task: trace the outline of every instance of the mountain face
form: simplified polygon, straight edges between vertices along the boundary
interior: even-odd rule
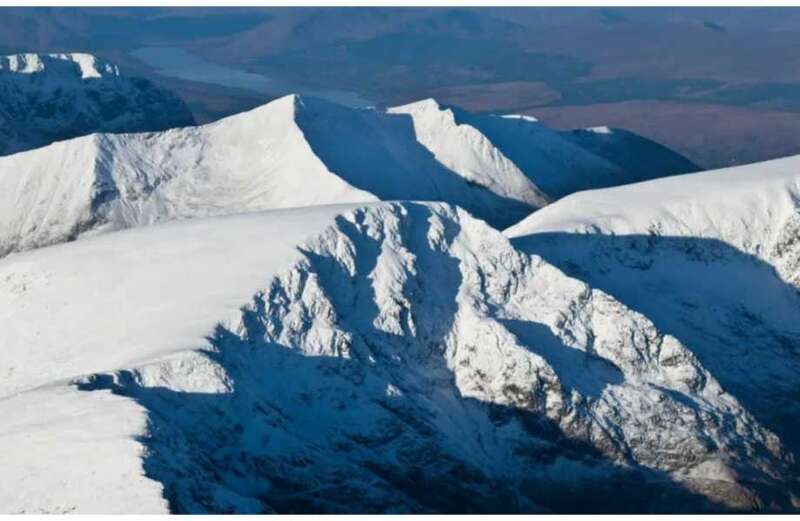
[[[432,99],[388,110],[351,109],[318,99],[287,96],[254,110],[207,125],[143,134],[93,134],[0,159],[0,255],[74,239],[83,235],[169,220],[260,210],[324,204],[386,200],[415,200],[442,201],[454,204],[497,227],[508,226],[555,199],[577,190],[629,182],[639,177],[613,161],[617,147],[612,143],[603,158],[596,150],[604,147],[594,143],[592,153],[529,118],[475,115],[441,107]],[[680,173],[681,169],[658,159],[665,175]]]
[[[185,104],[172,93],[156,87],[146,80],[121,76],[117,67],[88,54],[20,54],[0,57],[0,156],[47,145],[53,142],[97,132],[131,132],[154,131],[194,124],[194,119]]]
[[[0,301],[2,386],[0,444],[11,472],[0,473],[0,502],[8,511],[359,512],[716,511],[730,509],[789,509],[797,497],[796,468],[782,441],[747,408],[748,399],[728,390],[702,351],[603,290],[564,274],[543,258],[520,251],[501,234],[462,210],[439,203],[397,203],[342,207],[315,207],[194,220],[128,230],[13,256],[0,261],[0,290],[11,298]],[[47,308],[48,320],[36,319]]]
[[[502,154],[511,160],[553,200],[561,198],[574,192],[637,182],[651,178],[675,175],[701,170],[679,154],[638,135],[620,129],[608,130],[591,129],[557,133],[530,116],[472,114],[456,108],[451,108],[447,111],[452,113],[455,121],[462,126],[471,126],[488,138]]]
[[[684,343],[723,387],[796,453],[800,446],[796,425],[800,420],[800,317],[800,157],[578,194],[567,197],[506,231],[514,244],[526,252],[538,254],[571,275],[602,290],[652,320],[656,327]]]

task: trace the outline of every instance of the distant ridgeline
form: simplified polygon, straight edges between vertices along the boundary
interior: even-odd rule
[[[88,54],[20,54],[0,57],[0,155],[6,155],[46,145],[58,141],[97,132],[131,132],[154,131],[194,124],[193,116],[182,100],[172,93],[139,78],[128,78],[120,74],[118,67]]]
[[[87,232],[107,231],[168,220],[291,207],[384,200],[440,201],[458,205],[497,228],[505,228],[558,198],[577,191],[618,185],[695,170],[695,165],[674,152],[628,132],[605,129],[557,133],[530,117],[479,115],[441,106],[431,99],[385,110],[348,108],[320,99],[289,95],[250,111],[206,125],[153,133],[93,134],[0,159],[0,255],[75,239]],[[113,66],[75,54],[69,59],[53,58],[73,72],[69,85],[98,81],[101,90],[73,93],[97,123],[123,131],[124,125],[147,125],[152,130],[178,121],[148,120],[149,107],[128,114],[112,112],[95,99],[127,100],[125,93],[112,96],[110,87],[138,85],[121,80]],[[49,61],[7,59],[5,68],[15,70],[7,76],[34,77]],[[42,74],[37,92],[59,93],[65,90]],[[149,99],[150,90],[132,90],[134,99]],[[51,117],[27,116],[46,127]],[[79,133],[78,124],[63,126]],[[55,139],[38,132],[37,139]],[[27,83],[15,78],[11,86]]]

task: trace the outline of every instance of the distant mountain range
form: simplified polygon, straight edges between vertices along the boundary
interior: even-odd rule
[[[433,99],[385,110],[347,108],[323,100],[290,95],[253,110],[208,125],[137,134],[96,133],[0,159],[0,251],[5,253],[71,240],[82,235],[174,219],[311,205],[384,200],[422,200],[455,203],[497,227],[506,227],[557,198],[582,189],[603,187],[696,170],[697,166],[672,151],[627,132],[607,129],[557,133],[528,117],[476,115],[438,105]],[[148,121],[134,117],[138,125]]]
[[[348,92],[390,107],[429,97],[476,112],[507,112],[531,114],[557,129],[605,125],[625,128],[670,147],[705,168],[720,168],[800,153],[800,59],[797,52],[800,9],[769,7],[546,8],[542,7],[365,8],[196,7],[3,8],[0,18],[0,54],[27,52],[47,53],[78,49],[104,56],[136,74],[175,91],[189,104],[197,121],[203,123],[242,111],[285,94],[321,88]],[[170,71],[142,60],[138,50],[156,47],[182,51],[238,74],[254,74],[278,80],[276,84],[249,91],[167,77]]]
[[[194,124],[193,117],[184,103],[171,92],[156,87],[146,80],[122,76],[116,66],[88,54],[20,54],[0,57],[0,156],[47,145],[53,142],[97,132],[132,132],[153,131]]]

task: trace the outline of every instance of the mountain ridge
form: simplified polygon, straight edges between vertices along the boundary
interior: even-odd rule
[[[519,249],[540,255],[566,272],[606,292],[650,318],[661,329],[675,336],[691,348],[727,390],[738,397],[762,422],[779,435],[794,452],[800,448],[800,441],[792,427],[800,415],[797,399],[800,389],[792,375],[800,368],[800,327],[800,302],[798,230],[800,196],[799,156],[768,162],[575,194],[535,214],[504,232]]]
[[[486,137],[479,124],[471,125],[462,111],[457,114],[431,100],[386,110],[346,108],[327,101],[290,95],[252,110],[207,125],[140,134],[99,134],[0,158],[0,182],[8,210],[0,213],[0,254],[72,240],[83,235],[168,220],[287,207],[378,200],[436,200],[457,204],[497,227],[506,227],[556,198],[542,191],[537,182],[551,186],[556,176],[564,179],[555,194],[581,187],[630,181],[630,177],[606,160],[584,151],[550,130],[532,122],[492,116],[473,116],[497,130]],[[76,193],[37,190],[35,186],[63,186],[62,179],[83,179]],[[93,168],[84,158],[89,154],[98,157]]]

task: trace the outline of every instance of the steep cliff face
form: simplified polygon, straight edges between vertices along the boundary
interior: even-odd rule
[[[53,142],[97,132],[132,132],[155,131],[194,124],[194,120],[186,105],[175,95],[142,79],[124,77],[116,66],[87,54],[73,53],[69,54],[20,54],[0,57],[0,156],[44,146]]]

